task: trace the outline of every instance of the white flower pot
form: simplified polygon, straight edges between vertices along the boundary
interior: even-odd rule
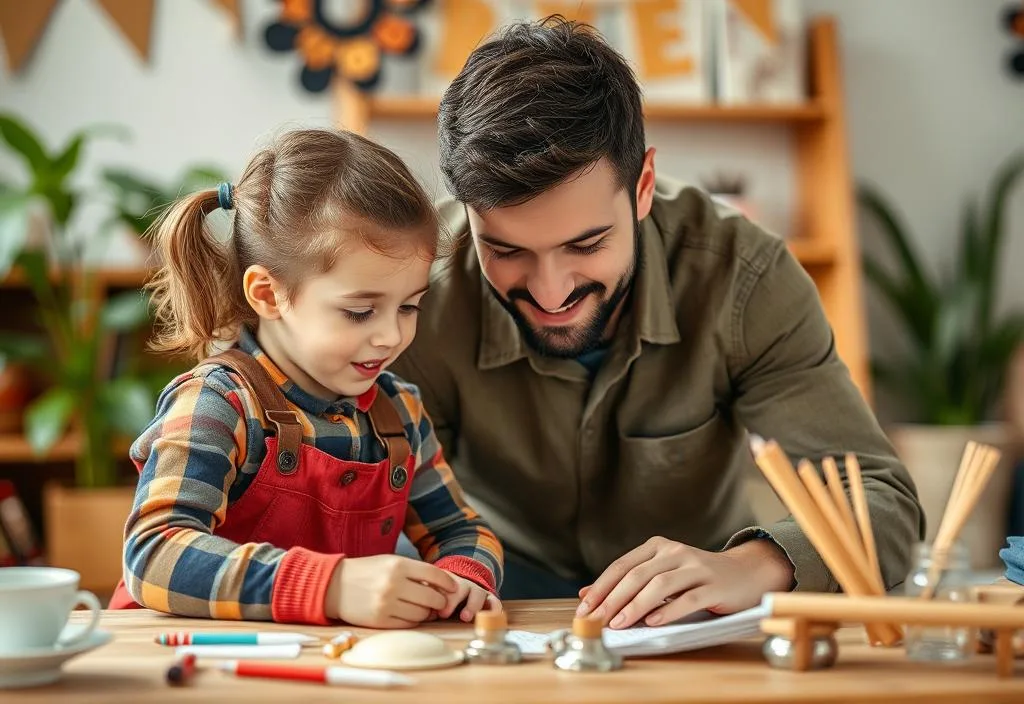
[[[1007,425],[994,423],[976,426],[938,426],[907,424],[894,425],[887,430],[898,454],[914,480],[927,520],[926,540],[933,540],[938,530],[966,443],[971,440],[1001,449],[1003,457],[958,537],[967,547],[973,569],[998,569],[1003,566],[997,554],[1005,542],[1012,488],[1014,457],[1013,437]]]

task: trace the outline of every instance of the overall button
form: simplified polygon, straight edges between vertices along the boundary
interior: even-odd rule
[[[399,490],[404,487],[408,480],[408,473],[404,466],[400,465],[392,469],[390,480],[391,485],[394,490]]]
[[[290,450],[283,450],[278,453],[277,458],[278,468],[284,472],[289,472],[295,469],[297,465],[297,458],[296,453]]]
[[[345,486],[349,485],[354,482],[357,477],[356,472],[352,470],[348,470],[343,473],[340,480],[342,485]]]
[[[382,522],[380,531],[382,535],[387,536],[391,531],[394,523],[393,518],[389,517]]]

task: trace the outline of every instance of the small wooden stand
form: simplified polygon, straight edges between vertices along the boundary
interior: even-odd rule
[[[903,597],[866,597],[835,594],[774,593],[766,595],[764,603],[769,606],[772,616],[762,621],[762,630],[769,634],[786,637],[793,642],[794,652],[793,670],[808,670],[812,643],[815,637],[831,634],[840,623],[860,623],[865,625],[881,623],[909,625],[967,627],[991,629],[995,634],[996,671],[999,678],[1012,677],[1014,667],[1013,637],[1016,631],[1024,628],[1024,608],[1012,605],[985,603],[954,604]]]

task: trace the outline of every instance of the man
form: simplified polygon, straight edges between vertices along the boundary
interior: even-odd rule
[[[664,624],[701,608],[726,614],[755,605],[768,590],[837,590],[836,582],[793,519],[757,528],[744,494],[744,479],[754,471],[746,431],[776,439],[792,457],[859,454],[886,587],[903,581],[912,543],[923,535],[923,519],[914,487],[838,357],[814,285],[781,242],[737,215],[720,213],[703,192],[655,179],[654,149],[646,149],[639,88],[626,62],[586,26],[553,20],[512,26],[475,50],[441,101],[439,120],[441,167],[453,200],[440,206],[451,232],[472,245],[457,253],[434,281],[415,341],[394,369],[418,386],[468,498],[503,540],[508,561],[502,598],[583,596],[580,609],[615,627]]]

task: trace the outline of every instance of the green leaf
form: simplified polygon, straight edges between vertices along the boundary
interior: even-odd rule
[[[980,274],[986,283],[980,306],[982,328],[986,329],[989,325],[999,279],[1000,255],[1005,233],[1004,222],[1006,200],[1017,181],[1024,173],[1024,151],[1009,159],[995,175],[984,231],[984,245],[980,254],[982,258],[982,267]]]
[[[937,317],[933,353],[936,362],[943,367],[949,367],[953,362],[954,355],[968,344],[973,337],[975,316],[974,315],[981,294],[979,286],[970,281],[962,281],[958,286],[949,290],[939,309]]]
[[[128,193],[139,193],[144,194],[149,197],[161,195],[161,190],[159,186],[152,182],[141,178],[130,172],[124,169],[114,168],[108,168],[101,173],[103,179],[123,192]]]
[[[103,395],[104,412],[110,425],[123,434],[131,436],[139,434],[153,417],[155,406],[155,396],[149,387],[143,380],[130,377],[121,377],[111,382],[105,387]]]
[[[963,278],[976,281],[981,279],[982,259],[982,249],[980,222],[978,212],[978,201],[974,198],[970,198],[964,208],[961,224],[961,237],[959,258]]]
[[[181,190],[181,195],[193,192],[202,188],[211,188],[223,181],[229,180],[227,176],[217,168],[208,166],[197,166],[191,168],[187,171],[182,179]]]
[[[18,154],[23,158],[34,176],[44,173],[49,169],[50,161],[42,142],[39,138],[29,127],[12,115],[8,114],[0,114],[0,137]]]
[[[923,293],[919,295],[907,290],[893,279],[878,262],[866,255],[863,262],[865,277],[874,284],[886,300],[892,312],[903,321],[913,343],[921,350],[928,350],[932,343],[934,317],[938,302]]]
[[[877,220],[882,227],[881,230],[895,251],[911,290],[920,296],[934,298],[934,288],[928,281],[906,234],[906,230],[892,208],[879,192],[866,185],[862,185],[858,190],[858,200]]]
[[[60,387],[56,387],[49,390],[29,405],[25,414],[25,430],[30,445],[35,453],[44,454],[63,435],[66,430],[75,407],[75,396],[70,390]]]
[[[142,291],[131,290],[113,296],[106,302],[100,313],[100,324],[105,330],[124,331],[135,329],[149,318],[149,299]]]
[[[27,238],[29,226],[29,209],[32,201],[29,195],[22,193],[7,193],[0,196],[0,280],[6,276],[18,255],[21,251]]]
[[[0,340],[0,356],[10,361],[33,361],[47,358],[49,352],[49,347],[44,338],[16,333],[5,330]]]
[[[84,133],[80,133],[71,139],[61,154],[56,157],[53,161],[51,170],[55,181],[62,182],[73,171],[79,160],[82,145],[86,136]]]

